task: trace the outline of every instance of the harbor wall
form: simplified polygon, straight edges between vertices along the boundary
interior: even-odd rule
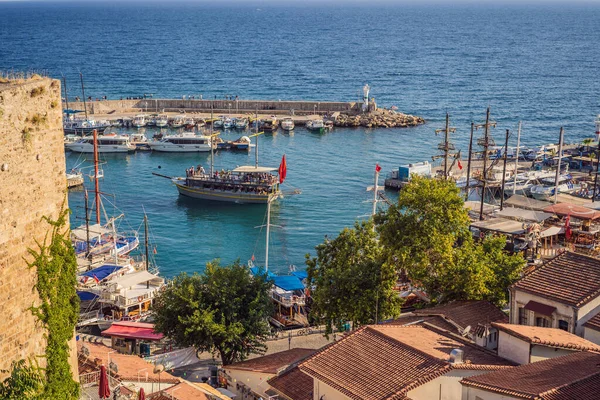
[[[69,102],[69,109],[84,110],[85,106],[89,114],[106,114],[130,112],[146,112],[150,113],[163,112],[211,112],[211,108],[216,115],[224,113],[243,114],[258,112],[260,114],[270,114],[289,115],[293,112],[296,115],[322,114],[338,112],[352,115],[361,114],[362,103],[354,102],[335,102],[263,100],[230,100],[218,99],[214,100],[184,99],[153,99],[149,98],[137,100],[104,100],[83,102]]]
[[[46,360],[37,357],[45,353],[45,330],[41,328],[29,307],[41,304],[38,294],[34,286],[37,281],[37,270],[28,267],[27,262],[33,260],[27,249],[38,249],[36,242],[43,243],[51,227],[42,217],[56,218],[62,206],[66,205],[66,184],[60,92],[60,81],[35,77],[24,81],[12,81],[0,83],[0,316],[0,370],[10,369],[11,361],[37,359],[42,367]],[[78,375],[76,353],[72,351],[71,364],[76,380]],[[8,375],[0,372],[0,381]],[[71,348],[75,350],[74,339]]]

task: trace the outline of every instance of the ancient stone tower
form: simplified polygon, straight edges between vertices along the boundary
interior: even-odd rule
[[[66,199],[65,163],[61,112],[60,81],[45,78],[33,77],[25,80],[0,81],[0,370],[9,369],[12,361],[22,359],[28,360],[45,352],[44,330],[40,327],[29,308],[40,303],[39,297],[34,287],[36,280],[36,270],[28,268],[26,261],[32,260],[27,248],[37,249],[36,240],[42,243],[50,228],[48,224],[40,219],[44,216],[56,217]],[[8,375],[0,373],[0,381]]]

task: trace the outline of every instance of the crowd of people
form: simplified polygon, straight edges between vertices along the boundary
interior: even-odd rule
[[[207,173],[202,165],[198,165],[197,167],[192,166],[186,170],[186,177],[203,178],[211,181],[211,183],[224,183],[233,184],[242,183],[258,185],[264,185],[269,186],[273,185],[277,182],[277,178],[275,175],[268,173],[243,173],[237,174],[230,170],[225,170],[223,169],[215,171],[211,176]]]

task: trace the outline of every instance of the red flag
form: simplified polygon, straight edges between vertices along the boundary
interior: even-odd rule
[[[376,164],[376,169],[375,167],[376,172],[380,172],[382,168],[381,167],[379,164]]]
[[[255,261],[255,258],[254,253],[251,258],[252,261]]]
[[[572,231],[570,227],[570,213],[565,219],[565,227],[564,225],[565,233],[565,237],[568,241],[571,237],[572,233]]]
[[[459,159],[457,164],[459,169],[462,170],[463,168],[462,164],[460,160],[461,159]]]
[[[155,246],[153,249],[153,254],[157,254],[157,250]]]
[[[285,154],[284,154],[281,161],[278,172],[279,174],[279,182],[281,185],[284,181],[286,177],[287,172],[287,168]]]
[[[100,281],[94,273],[93,278],[97,284],[98,283],[100,282]]]

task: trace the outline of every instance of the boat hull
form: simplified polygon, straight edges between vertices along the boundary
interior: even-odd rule
[[[95,129],[99,134],[104,132],[110,126],[106,125],[103,125],[105,126],[87,127],[79,127],[75,128],[67,127],[63,127],[64,134],[66,135],[73,134],[71,135],[85,136],[91,134]]]
[[[174,182],[180,194],[184,196],[200,200],[211,201],[226,202],[244,204],[267,204],[270,196],[268,195],[263,195],[244,193],[236,193],[223,191],[198,188],[191,188],[174,180]],[[182,180],[179,182],[183,182],[186,180]]]
[[[125,153],[134,152],[136,148],[135,146],[131,146],[107,145],[98,145],[98,153]],[[65,146],[68,150],[73,152],[84,153],[94,153],[93,145],[87,143],[85,144],[72,143]]]
[[[163,152],[185,153],[192,152],[210,152],[211,148],[210,145],[178,145],[172,144],[170,145],[161,143],[157,144],[150,142],[148,144],[152,151]]]

